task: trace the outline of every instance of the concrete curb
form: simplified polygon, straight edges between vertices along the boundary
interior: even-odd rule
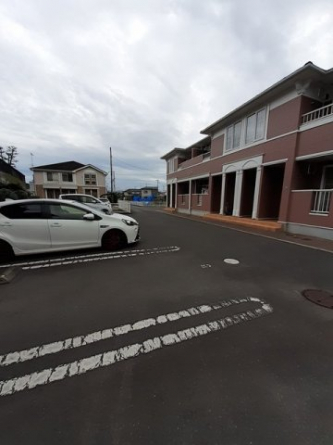
[[[240,227],[236,227],[232,225],[224,223],[223,222],[219,223],[215,221],[214,222],[203,217],[182,214],[176,213],[178,212],[163,211],[165,214],[183,219],[191,220],[197,222],[207,224],[226,229],[232,230],[251,235],[258,236],[289,244],[292,244],[303,247],[321,251],[328,253],[333,254],[333,241],[331,244],[328,240],[316,239],[309,239],[310,243],[302,242],[299,240],[294,240],[286,239],[287,234],[283,236],[284,232],[267,232],[269,231],[262,232],[258,230],[255,231],[245,227],[245,226]],[[327,246],[323,247],[321,246],[324,242]]]

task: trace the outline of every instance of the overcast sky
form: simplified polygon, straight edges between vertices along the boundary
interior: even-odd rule
[[[109,172],[109,147],[112,146],[117,189],[159,184],[161,188],[165,187],[165,166],[160,157],[175,147],[186,147],[202,138],[200,131],[214,121],[301,66],[309,60],[325,69],[333,68],[333,13],[332,0],[229,0],[0,0],[0,146],[16,145],[19,151],[18,168],[30,178],[31,154],[34,166],[71,160],[93,164]]]

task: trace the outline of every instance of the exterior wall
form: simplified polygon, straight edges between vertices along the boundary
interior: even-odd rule
[[[35,171],[37,172],[33,172],[34,182],[36,186],[40,184],[43,184],[44,182],[44,173],[39,171]]]
[[[177,200],[177,207],[179,210],[184,209],[188,209],[189,207],[189,195],[187,194],[185,195],[178,195]]]
[[[104,187],[105,187],[105,175],[94,169],[90,167],[83,169],[76,172],[76,182],[78,186],[82,186],[91,188]],[[96,185],[85,185],[84,178],[84,174],[96,174]]]
[[[212,139],[211,144],[211,158],[213,158],[224,155],[223,154],[224,144],[224,135]]]
[[[36,184],[35,187],[35,191],[36,195],[40,198],[44,198],[46,197],[45,192],[43,187],[44,186],[40,184]]]
[[[299,97],[269,111],[267,133],[267,139],[269,139],[297,130],[300,122],[302,98]]]
[[[297,156],[302,156],[329,151],[333,151],[333,122],[325,124],[313,128],[307,129],[304,125],[304,131],[301,131],[299,135],[299,141],[297,153]]]
[[[210,196],[207,194],[203,195],[199,195],[202,197],[202,205],[198,205],[198,196],[200,196],[196,194],[192,194],[191,199],[191,211],[195,213],[195,211],[197,211],[205,213],[209,213],[210,209]]]
[[[333,193],[331,197],[330,208],[330,213],[327,215],[323,215],[311,214],[312,195],[312,191],[295,191],[291,193],[291,202],[289,214],[288,222],[301,224],[308,225],[312,225],[320,227],[333,228]]]

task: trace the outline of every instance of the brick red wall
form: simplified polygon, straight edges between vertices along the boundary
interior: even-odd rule
[[[299,137],[299,141],[298,145],[297,156],[309,155],[310,154],[333,150],[333,122],[324,125],[300,132]]]
[[[210,211],[210,195],[202,195],[202,205],[200,206],[197,205],[197,195],[192,195],[191,205],[191,209],[194,210],[208,212]]]
[[[289,218],[289,222],[292,222],[302,224],[312,225],[331,228],[333,227],[333,194],[331,198],[330,208],[330,212],[328,216],[315,215],[309,214],[311,210],[312,198],[313,200],[312,192],[295,192],[291,193],[290,203]]]
[[[267,138],[269,139],[292,131],[297,130],[300,122],[301,112],[302,98],[298,97],[272,110],[270,110],[268,118]]]
[[[224,135],[221,136],[216,138],[211,141],[211,158],[217,157],[222,155],[223,154],[224,140]]]

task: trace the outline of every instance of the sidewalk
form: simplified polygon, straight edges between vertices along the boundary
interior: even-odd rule
[[[178,213],[173,209],[164,208],[163,211],[168,214],[181,218],[189,219],[205,223],[223,227],[234,230],[255,235],[278,240],[283,242],[295,244],[311,248],[325,251],[333,253],[333,241],[304,235],[296,235],[281,231],[274,231],[260,230],[260,228],[247,227],[246,225],[226,222],[225,219],[216,217],[212,218],[212,215],[196,216],[182,213]]]

